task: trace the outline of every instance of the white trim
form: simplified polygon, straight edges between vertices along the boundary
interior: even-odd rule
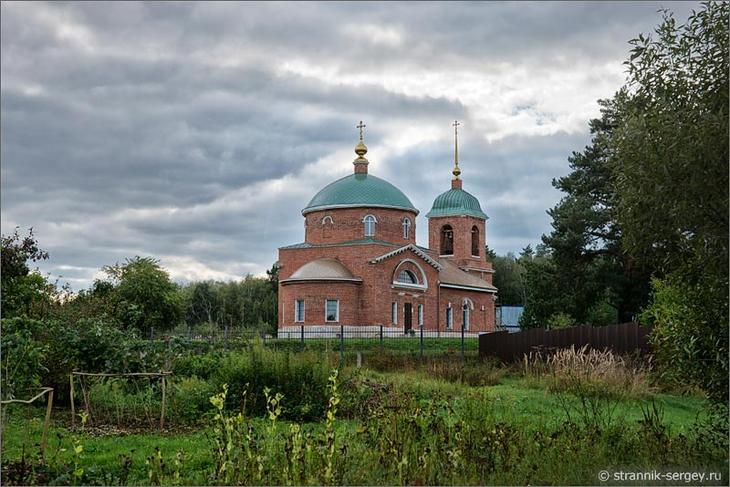
[[[467,304],[471,310],[473,310],[475,309],[474,304],[472,300],[466,297],[464,297],[462,303],[462,308],[464,304]]]
[[[401,260],[394,270],[394,276],[393,283],[394,285],[403,286],[404,283],[400,283],[396,281],[398,273],[398,269],[405,263],[411,263],[417,267],[421,274],[422,283],[418,286],[424,289],[428,289],[428,283],[426,274],[423,269],[419,264],[419,263],[412,259],[407,258],[402,260]]]
[[[458,285],[442,283],[441,282],[440,287],[455,289],[459,289],[472,291],[492,293],[496,293],[498,289],[494,288],[482,288],[470,286]]]
[[[446,329],[449,330],[453,330],[453,308],[449,305],[446,309]]]
[[[422,304],[418,304],[417,307],[417,320],[418,326],[423,326],[424,322],[424,305]]]
[[[376,232],[376,226],[378,222],[376,217],[372,214],[368,214],[363,217],[362,221],[364,225],[363,231],[364,237],[374,237]],[[371,232],[369,232],[369,226],[372,226]]]
[[[334,222],[332,216],[328,215],[327,215],[323,217],[322,221],[322,225],[324,225],[325,224],[327,219],[329,219],[329,223],[333,224]]]
[[[408,217],[404,217],[402,221],[403,235],[403,239],[409,239],[410,235],[410,231],[411,221]]]
[[[420,249],[414,244],[409,244],[382,255],[374,258],[369,261],[373,264],[378,263],[386,259],[404,252],[407,250],[410,250],[420,257],[429,264],[433,267],[440,271],[443,266]]]
[[[335,299],[327,298],[325,300],[324,313],[325,317],[324,315],[325,322],[331,322],[329,323],[335,322],[339,322],[339,299]],[[332,320],[328,320],[327,317],[327,302],[330,301],[334,301],[336,304],[336,318],[334,321]]]
[[[398,323],[398,305],[397,301],[393,301],[391,307],[391,321],[393,325],[397,325]]]
[[[462,327],[465,331],[469,331],[470,326],[471,311],[468,306],[464,306],[466,307],[462,307]]]
[[[423,291],[427,290],[427,286],[422,285],[418,284],[409,284],[405,283],[393,282],[391,286],[391,288],[402,288],[415,290],[419,290]]]
[[[495,272],[494,269],[484,269],[472,267],[467,267],[469,266],[462,268],[465,270],[469,270],[478,272],[487,273],[493,274]],[[475,257],[479,257],[477,256],[472,256]]]
[[[358,282],[362,282],[362,279],[358,278],[329,277],[310,277],[308,278],[290,278],[279,281],[281,284],[285,284],[295,282],[320,281],[335,281]]]
[[[329,209],[356,208],[375,208],[396,209],[415,213],[416,215],[420,214],[419,210],[409,207],[405,207],[392,205],[374,204],[341,204],[337,205],[322,205],[315,207],[306,208],[301,211],[302,215],[306,215],[307,213]]]
[[[295,323],[304,323],[305,321],[305,309],[306,305],[304,299],[295,299],[295,303],[294,320]],[[298,304],[300,300],[302,303],[302,315],[301,319],[298,319]]]

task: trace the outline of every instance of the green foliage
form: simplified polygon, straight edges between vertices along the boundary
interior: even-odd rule
[[[514,254],[510,252],[504,256],[494,254],[491,259],[492,266],[495,272],[493,282],[499,291],[497,305],[525,305],[526,293],[524,285],[524,269],[519,259],[516,258]]]
[[[235,282],[217,282],[209,281],[194,283],[184,287],[182,291],[186,305],[186,321],[189,327],[197,327],[206,323],[220,329],[227,325],[230,328],[235,327],[258,328],[270,333],[275,330],[277,318],[277,303],[278,269],[275,264],[267,279],[247,275],[243,280]]]
[[[0,356],[2,360],[0,371],[2,375],[1,387],[3,400],[17,398],[26,399],[31,396],[30,388],[42,387],[41,377],[48,369],[44,366],[47,346],[34,339],[34,332],[42,328],[44,324],[36,320],[20,318],[2,320],[2,340],[0,340]]]
[[[618,219],[625,232],[625,247],[634,258],[651,264],[662,282],[654,282],[654,298],[645,316],[655,324],[655,345],[666,372],[702,387],[716,399],[726,402],[728,391],[728,129],[728,22],[730,7],[727,2],[708,2],[682,26],[666,11],[654,38],[644,35],[634,40],[631,59],[626,63],[629,75],[629,87],[616,97],[622,120],[612,141],[614,155],[612,162],[618,201]]]
[[[219,389],[224,383],[229,385],[228,406],[234,409],[240,409],[245,405],[246,411],[254,415],[260,415],[265,411],[266,403],[263,391],[268,388],[275,393],[282,393],[286,397],[282,403],[283,417],[300,420],[309,420],[322,418],[326,402],[329,371],[328,358],[325,354],[280,352],[256,345],[244,353],[231,352],[220,361],[211,381]]]
[[[664,381],[681,385],[696,384],[700,386],[719,402],[725,402],[727,398],[728,365],[727,358],[727,322],[720,328],[717,308],[722,308],[721,303],[713,303],[703,307],[698,305],[698,301],[703,303],[709,293],[704,287],[685,282],[677,283],[670,279],[661,280],[655,279],[652,283],[654,292],[652,302],[642,315],[643,321],[654,326],[651,340]]]
[[[126,327],[146,332],[153,328],[161,331],[173,328],[182,320],[183,303],[176,284],[171,281],[168,274],[160,265],[158,260],[151,258],[137,256],[131,259],[127,259],[124,264],[104,267],[104,270],[115,285],[116,307],[117,316]]]
[[[571,327],[576,324],[573,318],[569,314],[562,312],[551,315],[547,322],[548,329],[558,329]]]
[[[16,316],[30,316],[36,318],[42,318],[47,314],[53,303],[56,292],[55,286],[49,283],[37,270],[33,271],[29,268],[30,263],[48,259],[48,253],[40,248],[31,228],[27,236],[21,236],[16,228],[13,234],[1,237],[1,247],[0,251],[1,263],[0,275],[1,285],[0,293],[2,312],[4,317],[8,318]]]

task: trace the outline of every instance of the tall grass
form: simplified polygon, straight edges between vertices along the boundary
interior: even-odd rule
[[[652,385],[651,368],[651,359],[628,358],[615,354],[609,350],[598,350],[590,348],[586,345],[580,348],[573,347],[561,349],[551,354],[536,351],[524,356],[522,364],[522,371],[526,377],[547,380],[549,389],[554,392],[569,392],[579,386],[588,392],[604,395],[610,395],[620,398],[644,398],[656,390]]]

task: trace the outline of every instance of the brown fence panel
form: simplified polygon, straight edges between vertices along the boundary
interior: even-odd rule
[[[632,353],[638,350],[642,354],[651,353],[648,337],[652,329],[632,322],[601,327],[580,326],[556,330],[532,329],[514,333],[504,331],[481,334],[479,338],[479,351],[480,355],[497,357],[507,362],[521,359],[523,355],[535,350],[541,350],[548,352],[573,346],[577,348],[587,345],[591,348],[600,349],[609,349],[619,353]]]

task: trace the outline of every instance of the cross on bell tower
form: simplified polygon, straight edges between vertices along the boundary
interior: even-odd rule
[[[452,181],[452,188],[461,189],[462,183],[460,177],[461,171],[459,167],[458,152],[458,128],[461,124],[456,119],[452,125],[454,128],[454,167],[452,171],[453,176]]]
[[[368,150],[363,140],[363,130],[366,126],[361,120],[357,126],[355,127],[359,129],[359,141],[355,148],[355,152],[358,157],[353,161],[354,167],[355,165],[354,172],[357,174],[367,174],[367,168],[369,161],[364,157]]]

